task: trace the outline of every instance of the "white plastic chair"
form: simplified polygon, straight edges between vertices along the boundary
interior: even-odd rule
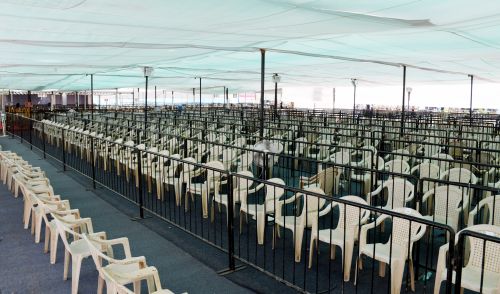
[[[147,266],[145,256],[136,257],[132,257],[129,242],[127,238],[119,238],[111,240],[103,240],[91,235],[84,234],[83,239],[93,259],[99,273],[97,293],[102,293],[103,286],[103,282],[106,281],[108,293],[118,293],[113,281],[119,285],[124,285],[133,283],[134,287],[134,293],[140,293],[140,283],[143,279],[147,281],[150,294],[156,290],[154,279],[154,273],[157,271]],[[120,260],[113,258],[112,249],[113,245],[121,245],[125,254],[125,258]],[[107,252],[107,254],[102,253]]]
[[[422,238],[426,230],[426,225],[398,217],[392,217],[388,215],[380,215],[374,222],[366,224],[361,227],[359,246],[359,252],[355,282],[356,285],[358,272],[362,267],[362,256],[366,256],[379,261],[379,276],[385,277],[385,266],[389,263],[391,270],[391,294],[399,294],[401,287],[404,270],[404,266],[407,260],[409,261],[409,266],[411,286],[412,291],[415,291],[412,252],[414,243]],[[385,243],[367,243],[368,233],[368,229],[375,229],[387,219],[392,219],[392,229],[390,239]],[[415,217],[421,217],[420,213],[410,208],[397,208],[392,210],[398,213]]]
[[[485,240],[473,237],[466,237],[470,248],[469,252],[468,256],[464,256],[464,260],[468,260],[462,268],[461,288],[470,290],[476,292],[480,292],[481,288],[481,276],[483,261],[484,258],[484,271],[482,293],[487,293],[496,294],[500,293],[500,244],[487,241],[486,248],[483,248]],[[449,243],[440,247],[437,264],[434,290],[434,294],[439,294],[441,282],[447,278],[446,258],[447,258]],[[457,243],[460,235],[466,230],[472,231],[500,238],[500,227],[491,225],[480,224],[469,227],[457,233],[456,238]],[[452,282],[456,284],[456,273],[454,270]]]
[[[426,206],[433,206],[428,215],[423,216],[423,218],[436,222],[449,225],[456,231],[458,231],[459,220],[461,211],[464,211],[464,223],[466,223],[469,199],[469,195],[466,194],[460,189],[455,186],[438,186],[424,193],[422,200],[422,206],[424,207],[429,203],[431,204]]]
[[[71,255],[72,271],[71,270],[72,287],[71,294],[78,294],[79,279],[82,260],[90,256],[91,254],[90,250],[85,240],[82,239],[82,235],[76,232],[71,228],[74,224],[65,222],[55,214],[53,215],[58,234],[61,238],[65,246],[64,268],[63,279],[67,280],[70,258]],[[91,234],[97,238],[106,239],[106,234],[102,232]],[[73,241],[68,240],[68,235],[73,237]]]
[[[331,205],[332,209],[337,206],[339,207],[338,222],[335,229],[324,229],[318,230],[318,222],[313,222],[311,230],[311,235],[309,255],[309,268],[311,268],[313,259],[314,248],[314,244],[318,246],[318,241],[330,244],[331,248],[331,259],[335,259],[335,246],[339,246],[343,254],[343,263],[344,281],[349,281],[350,277],[350,273],[354,244],[358,239],[358,229],[359,225],[363,225],[368,220],[370,213],[368,210],[362,209],[354,206],[333,201]],[[361,204],[368,205],[365,200],[364,200],[358,196],[345,196],[340,198],[340,199]]]
[[[264,240],[266,220],[267,215],[275,214],[275,204],[279,203],[280,199],[285,193],[285,189],[276,185],[286,186],[285,182],[279,178],[272,178],[266,181],[270,184],[262,183],[253,189],[244,191],[240,190],[238,197],[240,201],[240,233],[242,230],[243,221],[246,220],[246,214],[255,216],[257,223],[257,234],[258,244],[260,245],[264,244]],[[248,202],[248,195],[254,194],[263,188],[265,186],[265,195],[263,204],[256,204],[258,203],[250,204]]]
[[[384,163],[384,170],[390,172],[402,174],[409,174],[410,172],[410,165],[404,160],[398,159],[394,159]]]
[[[439,166],[429,162],[425,162],[415,166],[411,169],[410,174],[418,176],[419,179],[429,178],[434,179],[439,179],[439,175],[440,171]],[[424,193],[428,191],[434,187],[436,182],[432,182],[426,181],[422,184],[422,191],[420,192]],[[419,189],[420,187],[421,186],[416,187]]]
[[[273,231],[273,247],[274,249],[276,234],[279,238],[279,231],[281,227],[292,231],[295,251],[295,261],[300,263],[301,257],[301,251],[304,232],[306,228],[310,228],[313,222],[319,218],[322,209],[326,202],[324,198],[309,195],[302,193],[296,193],[295,195],[284,200],[277,201],[276,205],[275,220],[275,228]],[[300,200],[302,197],[304,200],[304,204],[300,215],[283,215],[283,206]],[[308,192],[324,195],[324,193],[319,187],[309,187],[305,189]],[[329,204],[325,209],[330,209]]]
[[[482,218],[478,223],[487,223],[485,224],[500,226],[500,195],[496,195],[494,196],[490,196],[483,199],[479,202],[473,210],[469,212],[468,225],[469,227],[474,225],[474,222],[478,220],[478,213],[484,208]]]
[[[372,205],[373,205],[371,199],[375,196],[380,194],[383,190],[387,190],[387,197],[385,205],[381,205],[382,208],[390,210],[396,208],[403,207],[407,206],[405,205],[414,199],[414,186],[412,183],[405,179],[394,177],[390,177],[377,187],[375,191],[368,193],[366,201]]]
[[[188,208],[188,199],[187,195],[190,194],[193,202],[194,202],[194,195],[200,195],[202,202],[202,213],[204,218],[208,218],[208,213],[209,195],[216,187],[220,185],[221,178],[225,175],[220,172],[224,170],[224,164],[219,161],[211,161],[203,164],[204,167],[198,169],[188,176],[189,179],[186,183],[185,205],[186,211]],[[206,180],[202,183],[191,183],[191,179],[200,175],[202,173],[206,173]]]
[[[242,171],[237,173],[234,179],[233,192],[233,209],[235,204],[240,202],[240,195],[243,193],[247,193],[248,189],[252,186],[253,182],[252,177],[253,179],[253,174],[249,171]],[[216,186],[214,190],[215,190],[211,205],[211,222],[214,222],[215,216],[215,203],[217,203],[219,207],[219,211],[221,210],[221,206],[225,206],[227,211],[228,203],[228,194],[221,194],[218,186]]]

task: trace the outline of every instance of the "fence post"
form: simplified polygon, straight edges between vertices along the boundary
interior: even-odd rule
[[[45,123],[42,122],[42,136],[43,154],[43,158],[46,159],[46,151],[45,134]]]
[[[62,157],[63,171],[66,171],[66,151],[65,144],[66,146],[65,137],[65,130],[63,127],[61,130],[62,152]]]
[[[139,212],[140,218],[143,219],[144,217],[143,197],[142,184],[142,166],[141,168],[142,157],[141,150],[137,148],[137,172],[138,177],[137,181],[138,185],[138,190]]]
[[[33,149],[32,140],[33,125],[33,121],[30,117],[29,122],[29,136],[30,150],[32,150]]]
[[[234,175],[232,174],[228,174],[227,186],[228,192],[228,223],[227,227],[228,239],[228,252],[229,266],[229,270],[235,270],[235,259],[234,232],[234,209],[233,202],[234,197],[233,193],[234,193],[233,181]]]
[[[462,267],[463,259],[462,255],[464,251],[464,234],[460,234],[456,248],[458,251],[456,254],[454,251],[454,238],[450,237],[449,244],[449,250],[447,260],[447,286],[446,293],[451,294],[453,290],[451,290],[453,282],[453,269],[454,267],[456,272],[455,281],[455,289],[454,293],[459,294],[461,293],[461,287]],[[456,257],[453,261],[453,259],[456,255]]]
[[[91,157],[92,171],[92,175],[93,189],[96,189],[95,169],[95,165],[94,150],[94,137],[92,136],[90,136],[91,144]]]
[[[188,141],[186,137],[184,140],[184,147],[183,145],[184,149],[184,157],[188,157]]]

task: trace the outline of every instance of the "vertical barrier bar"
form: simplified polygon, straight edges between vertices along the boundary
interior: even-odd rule
[[[260,129],[259,133],[260,135],[260,139],[262,140],[264,133],[264,93],[265,73],[265,51],[264,49],[260,49],[261,55],[261,89],[260,110]]]
[[[402,104],[401,121],[400,136],[403,136],[404,131],[405,111],[405,104],[406,78],[406,67],[407,66],[403,65],[403,93]]]
[[[33,122],[31,118],[29,120],[29,137],[30,149],[31,151],[33,147],[32,142],[32,138]],[[30,115],[31,117],[31,112]]]
[[[227,228],[228,240],[228,250],[229,266],[229,270],[235,270],[235,259],[234,254],[235,256],[234,235],[234,206],[232,205],[234,196],[233,194],[234,190],[233,183],[233,178],[234,178],[233,174],[229,174],[227,182],[228,196],[228,224]]]
[[[137,159],[138,179],[138,190],[139,212],[140,216],[139,216],[142,220],[144,217],[143,196],[142,185],[142,166],[141,168],[142,157],[141,150],[137,148],[138,155]]]
[[[95,166],[94,153],[94,137],[92,136],[90,136],[91,146],[91,152],[92,176],[93,189],[96,189],[95,170]]]
[[[61,132],[62,150],[62,157],[63,171],[66,171],[66,151],[65,144],[66,146],[65,137],[65,129],[63,128],[62,127]]]
[[[42,135],[43,151],[43,158],[46,159],[46,151],[45,134],[45,123],[42,123]]]

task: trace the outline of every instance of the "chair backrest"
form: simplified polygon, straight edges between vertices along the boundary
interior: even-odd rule
[[[187,182],[188,184],[191,178],[191,175],[196,167],[194,164],[196,161],[194,158],[190,157],[183,159],[187,162],[181,162],[180,165],[182,166],[182,170],[180,178],[182,182]]]
[[[357,229],[359,224],[363,224],[368,218],[370,214],[370,210],[362,209],[358,207],[350,205],[346,205],[342,203],[338,203],[339,211],[339,217],[338,228],[342,229],[344,226],[347,230],[354,229],[357,233]],[[358,196],[348,195],[340,198],[340,199],[361,204],[368,205],[366,201]]]
[[[307,138],[303,137],[301,137],[296,139],[295,140],[295,151],[294,155],[297,156],[302,155],[304,154],[304,150],[307,146]]]
[[[393,245],[397,245],[401,246],[405,251],[409,244],[410,246],[410,255],[411,253],[411,248],[412,243],[418,240],[422,236],[426,229],[426,225],[418,222],[412,221],[398,217],[392,217],[392,227],[391,238],[389,241],[389,243],[392,239]],[[422,216],[419,212],[413,209],[404,207],[405,208],[396,208],[392,211],[407,215],[421,218]]]
[[[453,168],[446,171],[441,175],[441,179],[444,179],[452,182],[465,183],[476,184],[477,180],[476,176],[469,170],[464,168]]]
[[[339,171],[337,167],[330,167],[326,169],[319,172],[316,176],[316,180],[322,190],[328,195],[333,195],[333,188],[338,186],[340,182],[340,175]]]
[[[500,243],[486,241],[486,246],[487,247],[483,248],[484,244],[484,240],[479,238],[469,236],[468,238],[470,242],[470,254],[468,262],[466,266],[467,267],[471,266],[480,269],[483,267],[483,259],[484,261],[484,268],[485,272],[489,272],[500,273]],[[491,225],[480,224],[469,227],[466,230],[472,231],[494,236],[498,238],[500,235],[500,227]],[[458,233],[461,234],[463,230]],[[485,256],[483,257],[483,251]],[[457,238],[458,241],[458,234]]]
[[[309,226],[318,219],[319,215],[319,211],[322,209],[326,202],[326,199],[318,197],[314,195],[310,195],[306,192],[310,192],[318,194],[325,195],[322,189],[317,187],[308,187],[305,189],[306,193],[301,193],[304,198],[304,205],[302,209],[301,213],[297,218],[297,222],[301,222],[307,226]]]
[[[387,202],[385,206],[393,209],[405,206],[408,202],[412,200],[414,196],[414,185],[410,182],[408,180],[396,177],[391,177],[383,183],[383,188],[387,189]]]
[[[451,155],[443,153],[437,153],[432,155],[432,159],[427,159],[423,162],[430,162],[435,164],[439,166],[441,172],[443,172],[447,170],[452,166],[452,162],[454,159]]]
[[[270,201],[274,201],[274,199],[278,200],[279,198],[283,196],[285,192],[284,188],[278,187],[274,185],[266,185],[266,191],[265,200],[266,202]],[[274,184],[281,185],[286,186],[285,181],[279,178],[272,178],[267,181]]]
[[[420,179],[427,178],[435,179],[439,179],[440,169],[438,165],[428,162],[424,162],[412,168],[410,173],[413,175],[417,175]],[[425,192],[429,190],[435,186],[435,184],[436,183],[427,181],[423,183],[423,191],[421,192]]]
[[[346,165],[350,163],[351,159],[351,151],[347,149],[343,149],[343,150],[336,152],[330,156],[330,160],[336,164],[342,165]]]
[[[484,207],[487,212],[488,219],[487,224],[493,225],[500,226],[500,195],[496,195],[494,196],[490,196],[485,198],[479,202],[478,206],[478,210]]]
[[[71,229],[57,214],[52,214],[54,223],[56,224],[57,232],[64,244],[67,251],[68,250],[72,255],[73,253],[70,246],[70,242],[68,238],[69,236],[73,236],[74,240],[82,238],[82,234],[80,234]]]
[[[384,169],[387,171],[397,173],[405,174],[409,174],[410,172],[410,167],[408,163],[404,160],[398,159],[394,159],[389,161],[384,164]]]
[[[446,216],[454,213],[460,206],[464,207],[468,206],[469,199],[469,195],[464,192],[456,186],[448,185],[446,186],[439,186],[434,188],[434,215],[446,217]]]

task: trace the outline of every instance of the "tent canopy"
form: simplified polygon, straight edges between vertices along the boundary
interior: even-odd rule
[[[195,77],[203,77],[203,87],[224,85],[239,91],[258,89],[260,81],[260,48],[266,48],[266,82],[270,84],[272,73],[282,74],[284,86],[347,86],[353,77],[366,84],[381,85],[400,84],[402,79],[402,64],[408,65],[408,80],[414,83],[466,82],[471,73],[479,80],[500,81],[500,6],[496,0],[469,1],[463,0],[422,1],[408,0],[319,0],[315,1],[297,0],[186,0],[180,1],[146,0],[139,1],[125,0],[3,0],[0,4],[0,88],[39,90],[49,89],[68,90],[87,90],[90,84],[88,74],[94,74],[94,88],[102,89],[143,86],[144,80],[141,67],[148,66],[155,68],[149,84],[174,89],[187,89],[199,86]]]

